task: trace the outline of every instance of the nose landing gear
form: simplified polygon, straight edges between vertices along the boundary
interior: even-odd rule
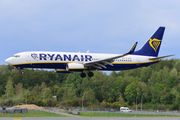
[[[21,74],[24,74],[24,72],[25,71],[21,70]]]

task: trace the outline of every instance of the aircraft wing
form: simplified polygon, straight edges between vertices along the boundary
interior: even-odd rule
[[[172,55],[163,56],[159,57],[149,58],[149,60],[156,60],[168,57],[176,55],[174,54]]]
[[[122,55],[120,55],[112,57],[99,60],[91,61],[82,63],[85,65],[83,66],[89,67],[93,67],[97,69],[101,69],[101,67],[106,68],[105,64],[106,65],[109,65],[114,66],[110,63],[114,62],[115,59],[123,57],[133,53],[137,45],[137,42],[136,42],[129,52]]]

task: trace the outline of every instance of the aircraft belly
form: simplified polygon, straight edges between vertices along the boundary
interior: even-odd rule
[[[127,64],[121,64],[123,63],[119,64],[115,63],[117,64],[113,64],[113,66],[109,65],[106,65],[106,68],[101,67],[103,68],[100,70],[125,70],[137,68],[142,67],[146,67],[152,64],[159,62],[160,61],[156,61],[156,62],[147,63],[133,64],[129,64],[125,63]]]
[[[114,71],[118,70],[116,71],[121,70],[125,70],[132,69],[140,67],[145,67],[158,62],[160,61],[154,61],[156,62],[141,63],[138,64],[134,63],[114,63],[112,67],[111,65],[106,65],[106,68],[102,67],[100,68],[103,68],[98,70],[109,70],[113,71],[116,70]],[[25,68],[38,68],[53,69],[66,69],[66,67],[67,63],[33,63],[29,64],[23,64],[15,65],[16,67]],[[97,70],[93,68],[92,68],[91,70]]]
[[[38,63],[34,64],[28,64],[16,65],[17,67],[28,68],[46,68],[49,69],[47,68],[52,69],[66,69],[66,67],[67,63]]]

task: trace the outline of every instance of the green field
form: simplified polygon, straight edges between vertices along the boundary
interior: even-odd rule
[[[28,111],[28,113],[0,113],[0,118],[3,117],[68,117],[66,116],[65,116],[53,113],[41,111],[32,111],[34,110],[30,111],[32,110]]]
[[[154,114],[155,115],[151,114],[139,114],[125,113],[119,113],[105,112],[80,112],[80,115],[79,116],[87,117],[180,117],[180,116],[171,115],[167,115],[167,116],[166,115],[162,115]]]
[[[79,113],[81,114],[76,116],[87,117],[180,117],[180,116],[170,115],[162,115],[154,114],[156,115],[150,114],[140,114],[124,113],[120,113],[104,112],[81,112]],[[3,117],[68,117],[66,116],[65,116],[53,113],[41,111],[31,111],[33,110],[29,111],[28,113],[0,113],[0,118]],[[66,113],[68,112],[63,112]]]

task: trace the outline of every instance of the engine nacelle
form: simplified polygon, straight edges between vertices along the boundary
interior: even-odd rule
[[[85,69],[83,64],[75,63],[68,63],[66,67],[66,71],[78,71],[81,72],[85,70],[83,69]]]
[[[71,73],[67,71],[66,70],[66,69],[55,69],[55,72],[58,73]]]

